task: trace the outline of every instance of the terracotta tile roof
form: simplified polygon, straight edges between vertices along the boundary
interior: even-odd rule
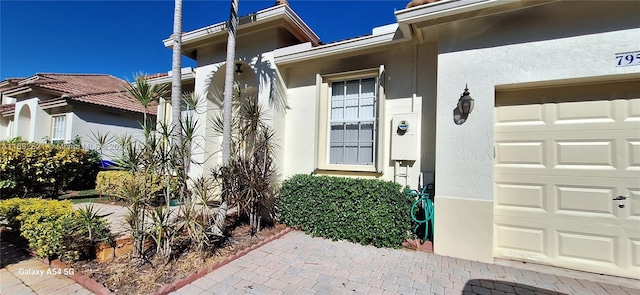
[[[405,9],[407,9],[413,7],[418,6],[435,2],[439,1],[440,0],[413,0],[407,4]]]
[[[106,74],[68,74],[46,73],[39,73],[31,77],[21,80],[17,85],[24,86],[31,86],[49,90],[59,92],[61,96],[69,100],[137,112],[143,112],[143,107],[132,97],[125,90],[128,84],[128,82]],[[147,112],[151,114],[156,114],[156,107],[149,107]]]
[[[162,77],[168,76],[168,73],[158,73],[154,74],[146,75],[145,74],[144,79],[152,79]]]
[[[15,109],[15,103],[10,104],[0,105],[0,112],[3,112]]]

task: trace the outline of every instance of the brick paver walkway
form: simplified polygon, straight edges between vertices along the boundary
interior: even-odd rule
[[[294,231],[277,240],[269,243],[187,285],[172,294],[196,295],[201,294],[458,294],[484,294],[488,295],[521,294],[607,294],[634,295],[640,294],[640,281],[627,280],[625,284],[617,285],[542,273],[494,264],[481,263],[415,251],[382,249],[345,242],[334,242],[324,239],[310,237],[301,232]]]
[[[81,295],[92,294],[91,292],[69,278],[61,274],[57,274],[58,269],[50,269],[48,265],[37,259],[31,257],[22,250],[6,242],[0,242],[0,294],[5,295],[57,294],[64,295],[68,294]]]

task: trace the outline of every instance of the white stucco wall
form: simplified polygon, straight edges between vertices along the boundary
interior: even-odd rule
[[[640,21],[636,12],[640,7],[638,1],[618,2],[614,5],[599,1],[577,3],[569,1],[554,3],[500,15],[458,22],[440,28],[439,35],[437,93],[436,172],[435,252],[442,255],[489,262],[493,261],[494,137],[494,110],[496,89],[502,87],[517,87],[523,83],[540,87],[560,83],[580,83],[586,81],[610,80],[640,72],[640,66],[616,67],[615,53],[639,51]],[[466,84],[475,102],[475,108],[463,125],[454,125],[453,111]]]
[[[410,163],[408,169],[404,165],[396,172],[403,174],[408,170],[408,177],[397,177],[399,183],[417,187],[419,172],[424,171],[433,171],[435,163],[434,151],[435,147],[434,135],[435,131],[435,93],[436,66],[435,62],[436,44],[430,43],[417,46],[408,43],[373,52],[366,52],[359,55],[344,56],[306,62],[282,70],[289,92],[289,104],[291,108],[287,113],[286,120],[284,151],[284,178],[297,174],[317,173],[342,176],[376,177],[388,180],[394,180],[394,162],[390,160],[391,146],[391,135],[396,129],[391,125],[392,115],[415,112],[419,114],[418,132],[418,140],[416,148],[418,152],[418,160]],[[317,156],[321,151],[318,140],[319,135],[318,116],[323,115],[320,110],[318,88],[316,82],[316,75],[336,74],[365,69],[377,69],[381,64],[385,69],[385,78],[384,85],[385,91],[384,112],[383,118],[378,122],[378,130],[384,133],[384,140],[378,143],[378,147],[383,149],[382,174],[323,170],[317,170]]]
[[[14,136],[22,136],[23,140],[35,142],[44,142],[46,138],[50,136],[50,118],[49,114],[42,110],[38,104],[39,99],[37,96],[29,99],[23,100],[16,103],[15,110],[14,130],[13,132]],[[19,120],[20,113],[25,106],[29,108],[30,119],[26,125],[24,121]]]
[[[84,106],[73,106],[73,112],[67,115],[67,119],[70,123],[67,135],[70,139],[80,136],[82,144],[87,148],[95,149],[98,148],[91,132],[104,134],[108,133],[111,136],[117,136],[115,137],[130,135],[134,138],[143,139],[143,134],[139,122],[142,122],[142,114],[126,112],[117,110],[109,110],[101,108],[91,108]],[[105,154],[105,158],[110,159],[119,152],[119,148],[115,142],[103,149]]]
[[[452,26],[440,32],[438,72],[436,195],[470,199],[493,200],[493,117],[496,86],[530,82],[539,82],[570,79],[599,77],[640,72],[640,66],[630,67],[616,67],[615,53],[640,50],[638,39],[640,35],[640,19],[626,6],[639,6],[632,3],[611,7],[605,3],[592,2],[575,5],[559,4],[487,20],[473,20]],[[467,122],[460,126],[453,124],[452,112],[466,84],[475,102],[475,107]],[[607,21],[598,21],[597,26],[589,16],[598,11],[598,7],[607,10]],[[630,22],[636,22],[636,28],[627,28]],[[470,28],[485,27],[482,32]]]
[[[221,136],[211,128],[211,119],[222,112],[221,105],[221,97],[224,86],[224,76],[226,57],[226,47],[216,46],[199,49],[196,72],[195,85],[195,92],[200,94],[202,99],[196,111],[199,123],[196,133],[195,142],[192,154],[193,161],[203,165],[192,165],[190,172],[192,177],[203,175],[221,162]],[[271,83],[277,76],[273,61],[273,56],[270,50],[275,46],[275,40],[266,40],[276,35],[267,34],[263,35],[255,34],[251,38],[242,38],[238,43],[235,60],[243,63],[243,72],[240,80],[257,85],[258,99],[262,104],[266,113],[265,120],[276,130],[275,143],[281,147],[284,139],[281,133],[284,125],[284,116],[276,110],[270,102]],[[276,150],[276,166],[281,168],[282,150]],[[213,90],[212,84],[219,89],[219,93]],[[255,43],[261,40],[265,41]],[[204,95],[208,92],[208,96]]]

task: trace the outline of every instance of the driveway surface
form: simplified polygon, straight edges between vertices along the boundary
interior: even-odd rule
[[[345,242],[334,242],[320,238],[312,238],[301,232],[294,231],[251,252],[172,293],[188,295],[203,294],[459,294],[481,294],[492,295],[515,294],[607,294],[640,295],[640,281],[547,267],[546,273],[495,264],[489,264],[447,257],[418,251],[382,249]]]

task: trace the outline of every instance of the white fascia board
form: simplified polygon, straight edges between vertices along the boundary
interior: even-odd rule
[[[263,22],[280,17],[287,17],[291,23],[295,25],[299,29],[313,40],[316,45],[319,41],[319,38],[301,18],[286,4],[283,4],[263,10],[254,13],[240,18],[239,21],[238,29],[254,26]],[[227,30],[227,22],[225,21],[188,32],[183,33],[182,38],[182,46],[187,45],[194,42],[220,35],[226,34]],[[173,39],[170,37],[162,41],[164,46],[171,48],[172,46]]]
[[[320,41],[320,39],[316,34],[291,8],[287,5],[283,5],[285,8],[286,15],[289,19],[289,21],[297,27],[303,34],[307,36],[311,39],[310,41],[314,44],[318,44]]]
[[[168,76],[164,76],[151,79],[148,79],[147,82],[152,85],[163,84],[170,84],[172,81],[172,76],[170,75],[166,75]],[[194,72],[185,72],[187,73],[182,73],[181,78],[182,81],[191,80],[195,79],[195,75]]]
[[[312,59],[320,58],[334,55],[341,54],[387,45],[408,41],[409,39],[405,37],[400,38],[396,38],[396,32],[389,32],[378,35],[371,35],[352,39],[311,48],[309,49],[303,49],[298,51],[282,50],[274,51],[274,57],[275,63],[280,65]]]
[[[462,13],[481,9],[504,5],[516,2],[520,2],[523,0],[445,0],[401,10],[395,12],[396,19],[402,28],[408,29],[408,25],[415,23]],[[404,29],[402,33],[407,33]]]

